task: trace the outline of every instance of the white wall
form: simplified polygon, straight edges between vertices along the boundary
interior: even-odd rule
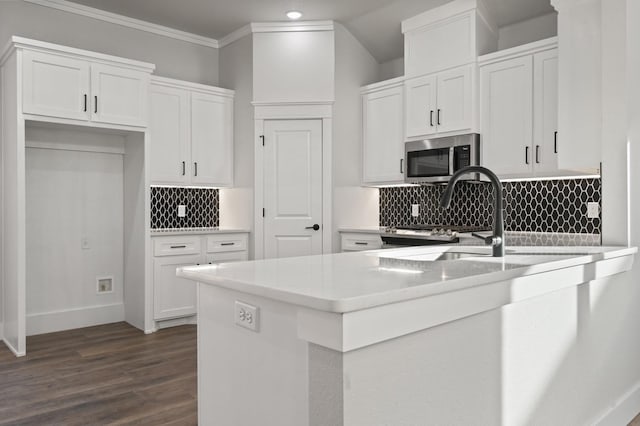
[[[230,189],[221,189],[220,194],[220,227],[247,229],[253,232],[254,222],[254,171],[255,167],[254,150],[254,119],[252,102],[253,98],[253,41],[252,36],[247,36],[220,49],[220,82],[222,86],[235,90],[234,109],[234,187]],[[250,238],[250,259],[254,256],[253,238]]]
[[[383,63],[379,65],[379,80],[382,81],[395,78],[400,77],[404,75],[404,57],[400,57]]]
[[[123,236],[123,155],[119,154],[52,149],[26,148],[26,227],[27,273],[26,277],[27,335],[123,320]],[[27,146],[33,141],[81,141],[86,134],[46,129],[27,129]],[[97,277],[113,277],[113,293],[97,294]],[[123,140],[120,136],[100,135],[106,145],[122,146]],[[102,316],[105,310],[115,311],[115,316],[105,320]],[[83,239],[88,245],[86,249],[82,247]],[[83,318],[78,319],[79,310]]]
[[[66,12],[17,0],[0,1],[0,49],[4,48],[10,36],[16,35],[117,56],[153,63],[157,65],[156,74],[161,76],[214,85],[218,84],[218,50],[193,44]]]
[[[361,107],[360,87],[378,80],[378,64],[371,54],[341,25],[336,24],[335,33],[335,66],[335,90],[336,96],[333,113],[334,134],[333,139],[333,225],[334,229],[333,242],[333,252],[340,251],[340,239],[336,229],[351,226],[379,226],[379,189],[361,187],[362,176]]]
[[[553,12],[545,15],[499,28],[498,43],[498,49],[501,50],[540,40],[556,36],[557,34],[557,13]]]
[[[257,33],[253,35],[253,100],[257,102],[279,102],[332,101],[334,97],[334,31],[305,31],[303,32],[289,32]]]

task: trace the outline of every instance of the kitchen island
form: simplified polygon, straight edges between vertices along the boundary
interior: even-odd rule
[[[629,275],[636,249],[617,247],[509,247],[504,258],[492,258],[485,247],[438,246],[305,257],[181,268],[177,275],[199,282],[198,356],[199,424],[332,425],[518,424],[590,424],[613,412],[626,390],[610,390],[597,379],[603,361],[617,362],[614,354],[605,360],[591,355],[610,334],[636,331],[615,329],[608,311],[621,312],[637,293]]]

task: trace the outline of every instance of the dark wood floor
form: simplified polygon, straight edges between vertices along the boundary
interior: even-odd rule
[[[130,425],[197,425],[196,354],[196,326],[175,327],[147,335],[125,323],[113,324],[31,337],[27,339],[27,357],[17,358],[0,342],[0,425],[100,425],[107,424]]]

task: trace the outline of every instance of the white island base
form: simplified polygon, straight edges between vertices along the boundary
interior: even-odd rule
[[[432,261],[443,248],[407,249],[262,261],[214,266],[183,268],[178,275],[199,281],[198,360],[199,425],[341,426],[416,425],[624,424],[640,410],[640,325],[627,321],[640,302],[640,288],[629,273],[636,248],[578,248],[522,247],[509,252],[503,260],[480,255],[482,248],[457,247],[448,251],[477,253],[460,260]],[[258,307],[257,332],[234,324],[236,300]]]

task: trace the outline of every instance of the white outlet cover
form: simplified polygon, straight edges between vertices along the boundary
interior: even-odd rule
[[[419,216],[420,206],[419,204],[412,204],[411,209],[411,213],[412,217],[417,217]]]
[[[257,332],[259,331],[259,308],[245,303],[244,302],[236,301],[235,303],[234,316],[234,320],[235,324],[241,327],[246,328],[252,331]]]
[[[599,207],[599,203],[595,202],[588,202],[587,205],[587,215],[589,219],[599,218],[600,209]]]
[[[186,205],[178,205],[178,217],[184,218],[185,216],[186,218]]]

